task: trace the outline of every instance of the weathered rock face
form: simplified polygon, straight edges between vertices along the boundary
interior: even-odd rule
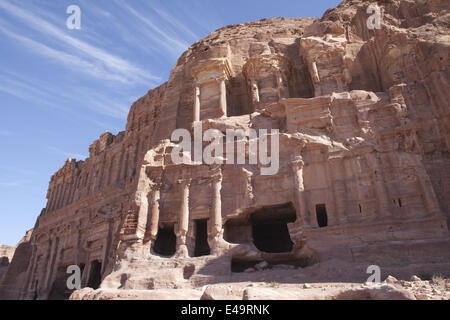
[[[265,260],[271,266],[280,264],[303,267],[336,258],[357,263],[359,267],[366,262],[384,267],[429,264],[445,273],[450,263],[448,220],[450,216],[450,95],[449,88],[450,10],[447,0],[401,1],[377,1],[383,13],[381,29],[370,30],[367,26],[367,1],[347,1],[325,13],[322,19],[271,19],[223,28],[193,45],[178,61],[167,83],[151,91],[132,106],[125,131],[115,136],[105,132],[90,148],[90,157],[83,163],[70,159],[50,180],[47,206],[39,217],[30,242],[31,248],[25,282],[20,298],[66,298],[70,295],[65,286],[67,265],[79,265],[82,270],[82,286],[114,290],[119,289],[140,290],[195,287],[214,282],[225,282]],[[273,175],[262,175],[262,164],[235,164],[209,165],[193,161],[180,165],[172,162],[173,143],[169,140],[174,130],[180,128],[199,133],[214,128],[224,133],[229,129],[240,130],[246,138],[255,130],[277,130],[268,140],[279,139],[279,170]],[[251,141],[261,142],[265,139],[259,135],[244,143],[242,152],[235,148],[235,155],[249,161]]]
[[[16,247],[11,247],[3,246],[0,249],[0,261],[4,262],[3,269],[0,265],[0,300],[7,299],[19,299],[25,287],[27,273],[27,269],[32,251],[30,241],[33,230],[29,230],[19,242]],[[2,250],[6,254],[2,258]]]
[[[13,257],[15,249],[15,247],[3,245],[0,245],[0,283],[3,277],[3,276],[6,272]]]

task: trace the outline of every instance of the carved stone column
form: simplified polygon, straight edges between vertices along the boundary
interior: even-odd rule
[[[293,160],[292,165],[294,175],[294,179],[295,187],[294,185],[295,194],[295,198],[297,209],[297,220],[296,224],[302,225],[302,224],[306,226],[311,225],[312,222],[310,217],[308,217],[308,211],[307,200],[305,194],[305,190],[303,176],[304,163],[302,157],[298,156]]]
[[[259,104],[260,100],[259,89],[258,84],[256,80],[252,79],[251,82],[252,101],[256,109],[256,106]]]
[[[312,62],[311,67],[311,73],[312,79],[315,84],[320,83],[320,78],[316,62]]]
[[[189,257],[186,240],[189,228],[189,192],[191,180],[189,179],[184,179],[177,182],[181,185],[181,205],[179,213],[178,221],[177,240],[177,250],[176,257]]]
[[[25,285],[22,292],[21,291],[20,299],[31,299],[31,296],[32,284],[34,280],[34,274],[36,266],[37,254],[37,245],[34,239],[31,244],[32,249],[32,253],[28,267],[26,272],[27,278]]]
[[[51,212],[53,210],[53,206],[56,190],[54,189],[56,189],[52,184],[49,194],[47,205],[47,212]]]
[[[227,101],[226,94],[227,96],[225,79],[221,78],[219,80],[218,78],[220,90],[220,100],[219,105],[220,103],[220,108],[221,112],[224,117],[227,117]]]
[[[277,83],[278,89],[278,93],[279,99],[288,98],[288,89],[285,84],[287,82],[284,77],[280,70],[277,70],[276,73]]]
[[[346,194],[345,181],[337,176],[336,172],[345,172],[342,162],[344,160],[340,158],[334,158],[329,160],[329,164],[328,168],[333,191],[334,200],[335,204],[335,220],[336,224],[341,224],[346,222],[346,218],[345,214],[346,210]]]
[[[200,100],[200,96],[201,92],[200,89],[200,85],[197,85],[195,89],[195,98],[193,116],[193,121],[196,122],[200,121],[200,107],[201,109]]]
[[[223,177],[220,167],[214,167],[212,174],[212,205],[210,215],[211,215],[210,222],[210,232],[209,236],[211,244],[211,248],[212,254],[218,254],[220,250],[219,249],[220,244],[223,239],[223,232],[222,209],[221,193],[222,185],[222,181]]]
[[[105,220],[105,223],[108,225],[107,230],[107,236],[104,242],[102,256],[102,263],[101,274],[104,274],[109,262],[109,254],[112,243],[113,234],[114,218],[114,213],[113,208],[110,208],[110,210],[108,214],[104,216]]]
[[[49,264],[49,260],[50,262],[54,243],[53,237],[48,236],[48,241],[47,250],[45,250],[45,254],[42,260],[44,265],[44,267],[40,269],[42,273],[37,277],[39,277],[38,282],[38,286],[36,290],[39,297],[40,295],[45,288],[46,278],[50,267]]]
[[[149,213],[150,217],[148,218],[149,224],[149,237],[151,242],[150,247],[156,241],[159,229],[160,208],[159,204],[160,198],[160,193],[161,183],[156,183],[152,185],[151,189],[150,208]]]
[[[57,252],[58,248],[59,240],[56,236],[53,236],[52,246],[51,246],[49,259],[49,263],[47,266],[46,270],[47,270],[44,283],[43,282],[43,286],[45,297],[43,298],[47,298],[49,293],[50,287],[50,281],[53,275],[54,267],[56,260]]]
[[[58,273],[58,269],[62,262],[64,249],[66,246],[69,240],[68,236],[63,238],[60,233],[57,239],[52,266],[51,268],[51,272],[47,285],[47,294],[48,296],[51,292],[52,288],[55,281]]]

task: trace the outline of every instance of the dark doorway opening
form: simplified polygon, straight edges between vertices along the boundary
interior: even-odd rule
[[[205,256],[210,255],[210,248],[208,242],[208,231],[207,224],[208,220],[196,220],[195,223],[195,251],[194,253],[195,257]]]
[[[174,255],[176,251],[176,236],[174,232],[174,224],[170,225],[166,225],[159,228],[158,235],[153,248],[154,252],[158,254],[166,257],[170,257]]]
[[[80,274],[81,278],[82,278],[85,268],[85,264],[83,263],[81,263],[79,267],[80,267]]]
[[[326,205],[324,204],[318,204],[320,205],[316,205],[316,211],[317,221],[320,228],[323,228],[328,226],[328,218],[327,214]]]
[[[88,287],[93,289],[95,290],[99,288],[101,283],[102,277],[101,272],[102,268],[102,264],[99,260],[95,260],[91,262],[90,274],[88,282]]]
[[[287,224],[292,223],[296,221],[296,213],[295,209],[291,203],[279,206],[265,207],[254,212],[251,215],[253,241],[256,247],[261,251],[269,253],[284,253],[291,252],[294,244],[291,240]]]

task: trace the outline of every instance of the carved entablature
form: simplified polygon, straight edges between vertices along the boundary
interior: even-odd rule
[[[192,68],[192,75],[195,80],[196,85],[195,90],[194,117],[193,115],[194,122],[207,119],[211,119],[225,117],[227,116],[227,100],[226,102],[227,93],[226,82],[230,80],[233,76],[232,66],[228,59],[224,58],[219,58],[217,59],[213,59],[200,61],[197,65]]]
[[[252,102],[255,109],[258,109],[264,105],[279,101],[281,99],[289,97],[288,86],[289,62],[283,57],[279,55],[265,55],[249,59],[243,68],[243,73],[247,80],[250,93],[251,91]]]
[[[315,96],[327,95],[336,92],[340,92],[347,91],[352,81],[352,76],[349,70],[349,66],[351,63],[350,59],[347,55],[347,41],[345,37],[335,37],[328,35],[324,37],[310,37],[301,39],[300,44],[302,53],[306,60],[315,89]]]
[[[205,84],[209,82],[220,80],[229,80],[233,75],[233,73],[230,61],[226,58],[218,58],[216,59],[205,60],[201,61],[192,68],[192,77],[196,80],[197,84]]]

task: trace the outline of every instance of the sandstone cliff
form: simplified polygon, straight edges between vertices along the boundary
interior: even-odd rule
[[[89,147],[90,157],[84,161],[69,160],[51,179],[47,196],[48,202],[38,219],[31,241],[21,298],[68,297],[64,279],[67,266],[75,264],[83,269],[82,286],[109,289],[157,289],[197,287],[207,283],[250,280],[258,281],[265,273],[251,274],[262,261],[272,266],[283,264],[302,268],[339,259],[346,262],[347,275],[336,267],[327,275],[335,280],[352,279],[364,281],[366,265],[379,264],[385,276],[390,272],[405,276],[422,271],[448,273],[450,260],[448,222],[450,218],[450,94],[449,90],[450,6],[445,0],[411,1],[376,1],[382,13],[380,30],[367,27],[369,1],[349,0],[326,12],[322,18],[270,19],[222,28],[191,46],[179,59],[168,82],[149,92],[131,107],[125,131],[116,135],[105,133]],[[205,129],[240,129],[248,134],[250,129],[278,129],[280,144],[280,170],[273,176],[260,175],[262,164],[210,166],[196,163],[177,165],[169,159],[173,144],[168,140],[175,129],[184,128],[192,131],[199,122]],[[324,274],[310,276],[319,281]],[[288,278],[299,271],[293,268]]]

